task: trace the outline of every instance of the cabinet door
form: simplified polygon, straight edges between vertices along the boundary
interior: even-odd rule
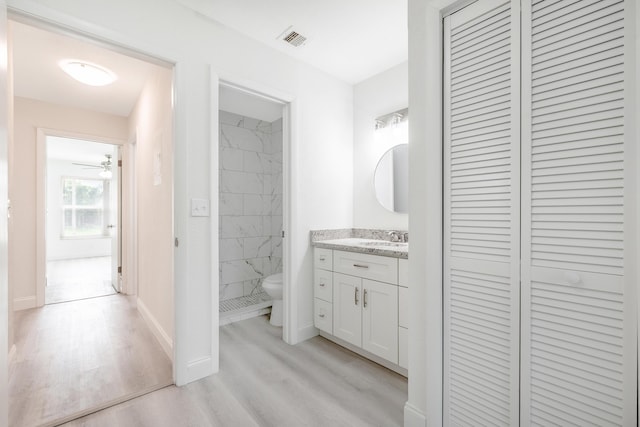
[[[362,315],[363,321],[362,330],[363,334],[362,347],[368,351],[393,363],[398,363],[398,286],[364,279],[363,284]]]
[[[333,273],[333,287],[334,291],[333,300],[333,334],[337,337],[344,340],[349,343],[361,347],[362,345],[362,317],[361,313],[362,295],[362,279],[357,277],[337,273]]]
[[[519,419],[519,310],[520,162],[519,1],[482,0],[460,10],[445,18],[444,35],[445,44],[444,97],[444,260],[444,326],[443,425],[472,425],[517,426]]]
[[[629,100],[639,79],[629,64],[634,62],[632,30],[634,2],[621,1],[523,2],[523,111],[522,204],[523,208],[522,283],[522,425],[637,425],[637,327],[636,318],[637,258],[633,251],[633,222],[637,218],[634,153],[639,143],[630,124],[635,118]]]

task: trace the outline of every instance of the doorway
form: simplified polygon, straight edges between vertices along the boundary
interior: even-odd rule
[[[14,294],[15,353],[10,371],[10,425],[57,425],[87,413],[173,384],[173,253],[171,196],[173,191],[172,93],[172,66],[153,62],[39,22],[10,21],[14,93],[9,186],[14,212],[10,228],[10,285]],[[91,86],[67,76],[59,66],[63,58],[72,58],[102,65],[119,77],[109,86]],[[72,264],[73,273],[58,267],[57,262]],[[67,296],[52,295],[52,289],[71,288],[58,293]]]
[[[44,171],[39,171],[44,179],[45,239],[46,278],[45,283],[45,304],[58,303],[115,294],[120,291],[121,217],[121,182],[118,146],[89,140],[46,135],[44,143],[46,152],[46,165]]]
[[[276,301],[282,300],[282,290],[268,295],[262,285],[268,277],[283,284],[283,203],[284,199],[283,170],[284,133],[283,120],[286,104],[221,82],[219,89],[219,164],[220,174],[219,197],[221,231],[219,240],[220,256],[220,325],[269,313],[272,318],[282,319],[282,304]]]

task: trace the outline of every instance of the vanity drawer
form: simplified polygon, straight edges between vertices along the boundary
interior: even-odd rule
[[[331,271],[324,270],[320,269],[314,269],[314,297],[331,303],[333,299],[333,275]]]
[[[314,323],[315,327],[321,330],[330,334],[333,334],[333,317],[332,304],[318,298],[314,298]]]
[[[323,248],[314,248],[314,267],[326,270],[332,270],[333,264],[332,250]]]
[[[397,258],[342,251],[334,251],[333,256],[333,271],[341,273],[382,282],[394,284],[398,284],[398,260]]]
[[[398,276],[398,282],[399,286],[405,287],[409,287],[409,280],[408,263],[408,259],[399,259],[398,262],[398,269],[399,267]]]
[[[400,327],[408,328],[408,288],[402,287],[398,287],[398,323]]]

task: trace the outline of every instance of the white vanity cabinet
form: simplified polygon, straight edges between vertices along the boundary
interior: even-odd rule
[[[368,353],[396,365],[406,368],[406,349],[399,350],[399,336],[403,328],[399,327],[399,281],[398,258],[319,248],[314,249],[314,267],[315,327],[339,339],[338,343],[343,342],[364,350]],[[326,316],[329,311],[325,303],[329,303],[327,289],[329,266],[332,270],[331,275],[332,298],[329,305],[333,315],[332,330],[328,330]],[[332,262],[328,261],[328,252],[332,252]],[[406,334],[400,338],[406,340]]]

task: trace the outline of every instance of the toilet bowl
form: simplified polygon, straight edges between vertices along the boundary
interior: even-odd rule
[[[272,306],[270,320],[270,324],[276,326],[282,326],[283,322],[283,309],[282,305],[283,289],[283,276],[281,272],[277,274],[271,275],[265,278],[262,283],[262,287],[267,294],[272,298]]]

